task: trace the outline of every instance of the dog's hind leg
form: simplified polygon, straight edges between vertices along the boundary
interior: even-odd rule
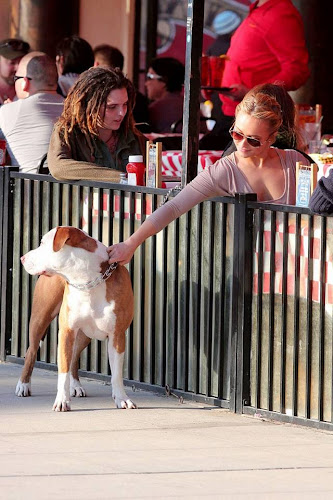
[[[71,397],[85,397],[86,393],[80,382],[79,377],[78,371],[79,365],[79,359],[82,352],[89,344],[92,340],[86,336],[80,329],[76,336],[73,353],[73,356],[71,366],[70,389],[70,393]]]
[[[26,353],[24,366],[15,391],[17,396],[31,396],[31,376],[34,366],[40,341],[44,338],[46,330],[50,324],[52,320],[56,317],[59,312],[63,296],[65,281],[62,277],[57,275],[50,277],[44,276],[40,276],[36,284],[34,292],[31,315],[29,325],[29,347]]]
[[[78,331],[78,330],[69,326],[68,321],[68,287],[66,287],[64,293],[63,300],[59,316],[58,354],[58,378],[57,393],[55,401],[53,405],[53,411],[62,412],[70,411],[71,408],[70,403],[70,372],[74,349],[75,341]]]

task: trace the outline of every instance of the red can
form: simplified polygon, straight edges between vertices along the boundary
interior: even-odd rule
[[[126,167],[128,174],[128,184],[132,185],[145,186],[145,178],[144,180],[146,166],[143,160],[143,155],[130,155],[129,158],[129,162]]]
[[[0,165],[3,166],[5,165],[6,161],[6,140],[0,140]]]

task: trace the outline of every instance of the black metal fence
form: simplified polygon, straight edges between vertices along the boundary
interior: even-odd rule
[[[135,297],[135,318],[128,331],[124,374],[129,383],[162,390],[167,384],[177,394],[200,399],[236,411],[331,429],[333,420],[332,405],[333,366],[332,329],[333,283],[332,260],[332,219],[311,215],[306,209],[256,203],[254,195],[239,195],[234,198],[212,199],[197,206],[139,247],[129,266]],[[8,167],[0,168],[0,184],[1,313],[0,358],[22,363],[28,343],[28,323],[35,279],[26,273],[20,265],[20,255],[37,246],[43,234],[56,225],[71,225],[82,228],[106,244],[121,241],[133,232],[161,202],[164,190],[88,182],[64,183],[47,176],[21,174]],[[81,357],[81,369],[83,373],[103,378],[109,375],[106,344],[94,340]],[[56,364],[57,324],[55,319],[39,353],[39,366],[54,368]]]

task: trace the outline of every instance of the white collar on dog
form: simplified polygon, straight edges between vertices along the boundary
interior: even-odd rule
[[[98,277],[93,280],[83,284],[73,283],[68,282],[69,285],[79,290],[88,290],[92,289],[96,287],[100,284],[105,281],[110,277],[117,267],[119,263],[112,263],[107,269],[104,273],[104,274]]]

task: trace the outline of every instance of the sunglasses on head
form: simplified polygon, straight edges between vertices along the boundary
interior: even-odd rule
[[[155,80],[153,79],[159,80],[163,80],[163,77],[159,75],[151,73],[148,72],[146,75],[146,79],[149,80]]]

